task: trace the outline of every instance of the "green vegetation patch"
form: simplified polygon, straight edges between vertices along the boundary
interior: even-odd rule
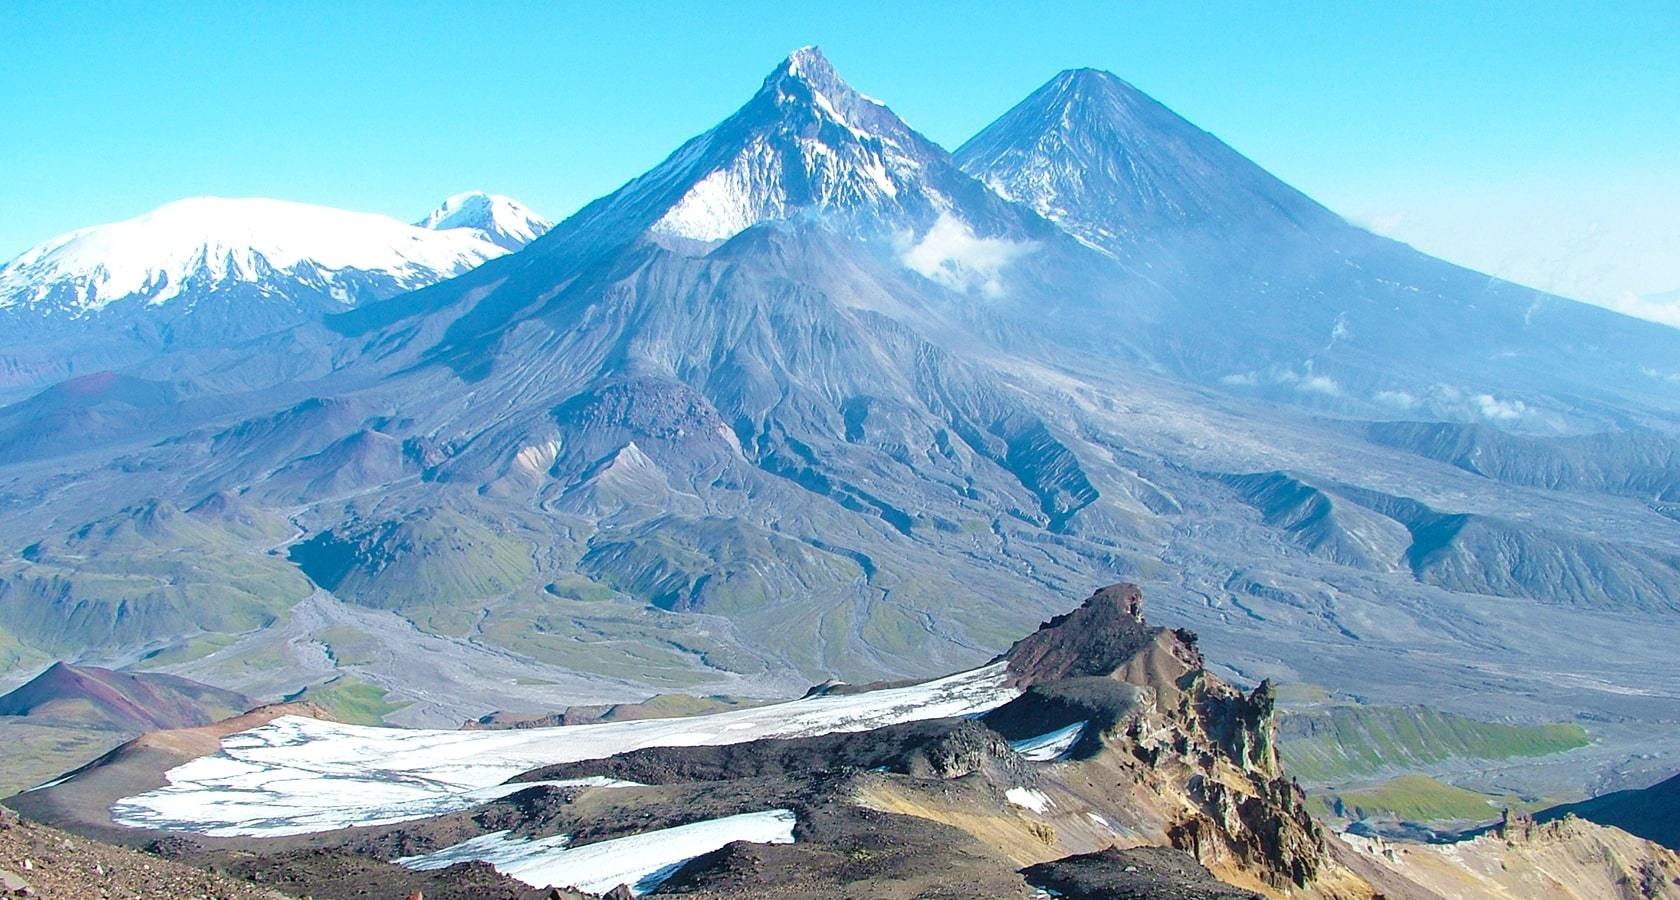
[[[137,647],[199,633],[239,634],[267,626],[313,590],[307,579],[282,561],[257,553],[213,526],[163,504],[147,504],[89,523],[66,534],[42,539],[17,560],[0,565],[0,628],[26,645],[54,655],[72,655],[88,647]]]
[[[337,720],[348,724],[369,725],[384,725],[384,717],[405,707],[408,703],[392,703],[387,700],[387,693],[384,689],[349,676],[341,676],[323,684],[311,686],[286,697],[287,701],[302,701],[313,702],[323,707]]]
[[[16,719],[0,720],[0,798],[40,785],[96,758],[121,743],[129,735],[112,731],[60,725],[39,725]]]
[[[657,694],[637,705],[644,716],[650,718],[669,718],[702,715],[762,704],[768,701],[741,701],[731,697],[719,695],[700,697],[691,694]]]
[[[1279,752],[1287,772],[1307,783],[1329,784],[1364,775],[1418,768],[1453,758],[1502,759],[1543,756],[1585,746],[1591,742],[1586,731],[1576,724],[1521,725],[1485,722],[1424,707],[1371,707],[1348,705],[1287,712],[1279,720]]]
[[[661,612],[635,602],[564,600],[548,594],[510,598],[487,605],[478,624],[477,639],[574,671],[628,679],[660,688],[684,689],[716,678],[715,670],[752,674],[763,670],[764,663],[738,646],[729,635],[715,630],[709,619]]]
[[[240,639],[240,635],[217,633],[212,633],[195,636],[147,654],[140,662],[137,668],[146,669],[156,669],[201,658],[232,645]]]
[[[668,610],[697,610],[729,616],[761,614],[765,608],[795,597],[833,595],[864,579],[864,571],[854,559],[815,548],[809,544],[760,529],[739,520],[719,518],[692,519],[671,516],[653,520],[634,529],[596,537],[577,565],[582,573],[625,594]]]
[[[1444,783],[1423,775],[1403,775],[1371,788],[1327,793],[1314,798],[1320,811],[1342,819],[1391,818],[1417,823],[1452,822],[1479,822],[1496,818],[1505,807],[1523,808],[1525,801],[1513,796],[1495,797]]]
[[[4,630],[0,628],[0,674],[36,667],[47,660],[45,656],[24,646]]]
[[[617,593],[609,587],[586,577],[571,573],[565,573],[558,576],[544,588],[548,593],[559,598],[585,602],[604,602],[617,598]]]
[[[446,509],[423,509],[393,521],[356,520],[289,547],[289,557],[308,578],[347,602],[380,609],[407,611],[435,606],[458,607],[465,601],[499,597],[516,589],[533,572],[532,545],[492,525]]]

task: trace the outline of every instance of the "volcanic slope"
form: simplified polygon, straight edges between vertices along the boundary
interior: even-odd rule
[[[1570,420],[1603,428],[1631,403],[1675,414],[1676,393],[1660,374],[1671,370],[1680,338],[1674,330],[1466,271],[1354,227],[1126,82],[1106,72],[1083,69],[1061,73],[963,145],[955,154],[963,169],[1149,277],[1174,299],[1149,321],[1114,303],[1084,308],[1081,333],[1099,342],[1129,328],[1151,361],[1200,381],[1254,394],[1382,417],[1418,412],[1458,420],[1476,406],[1490,418]]]
[[[167,635],[182,602],[159,603],[84,661],[124,662],[157,650],[167,669],[268,698],[343,672],[392,692],[393,722],[448,725],[504,707],[517,678],[579,687],[564,702],[623,702],[673,690],[781,697],[816,680],[922,677],[978,664],[1038,619],[1068,586],[1123,577],[1146,582],[1164,607],[1208,633],[1224,664],[1249,676],[1332,683],[1390,705],[1447,696],[1456,713],[1555,722],[1590,708],[1610,717],[1594,767],[1671,729],[1680,676],[1653,663],[1680,637],[1680,577],[1663,468],[1557,482],[1456,466],[1416,433],[1395,434],[1324,416],[1392,411],[1352,379],[1297,366],[1260,395],[1212,364],[1193,377],[1162,348],[1228,340],[1271,354],[1275,344],[1234,314],[1223,331],[1181,316],[1210,302],[1156,269],[996,193],[807,49],[784,61],[735,115],[526,247],[444,283],[266,338],[235,362],[197,366],[180,378],[121,383],[121,396],[54,393],[0,412],[0,440],[24,446],[45,416],[111,423],[84,442],[0,465],[0,527],[15,548],[57,542],[156,500],[190,511],[212,497],[232,498],[281,533],[240,532],[200,558],[233,569],[308,571],[322,590],[301,603],[288,582],[252,622],[217,623],[217,635]],[[1629,465],[1663,459],[1672,381],[1621,391],[1622,379],[1507,395],[1439,362],[1421,337],[1411,353],[1371,345],[1404,380],[1380,385],[1415,418],[1450,415],[1524,428],[1613,428],[1631,433]],[[1324,281],[1325,294],[1379,310],[1403,290],[1424,322],[1483,327],[1467,306],[1510,324],[1511,295],[1418,256],[1368,279]],[[1258,191],[1297,211],[1273,242],[1339,227],[1243,172],[1179,186],[1245,222]],[[20,657],[71,626],[70,605],[25,604],[16,592],[0,601]],[[1565,354],[1534,365],[1533,385],[1556,385],[1595,358],[1556,344],[1544,300],[1527,354]],[[1210,267],[1275,265],[1235,240],[1210,244]],[[1406,384],[1452,376],[1453,410]],[[0,559],[33,586],[58,582],[22,555]],[[1513,452],[1569,451],[1571,439],[1534,433]],[[237,661],[261,657],[298,676],[280,686]],[[1350,270],[1344,257],[1297,257],[1306,273]],[[422,643],[444,665],[416,673],[403,660]],[[1623,340],[1630,365],[1644,358],[1656,331]],[[1363,352],[1359,322],[1330,354]],[[281,385],[247,380],[255,369],[291,373]],[[329,656],[362,636],[374,649]],[[1604,334],[1639,326],[1593,318]],[[509,677],[472,678],[474,665]]]
[[[640,890],[659,888],[717,896],[912,896],[934,888],[943,896],[1027,896],[1021,868],[1111,846],[1173,846],[1179,850],[1142,867],[1109,866],[1111,876],[1214,884],[1206,870],[1259,891],[1300,890],[1311,896],[1370,896],[1325,854],[1324,837],[1304,812],[1301,793],[1280,776],[1272,744],[1270,687],[1241,693],[1205,671],[1193,634],[1146,625],[1137,588],[1121,584],[1096,593],[1077,610],[1048,622],[990,665],[923,685],[820,695],[789,703],[683,719],[487,732],[438,732],[334,727],[280,708],[207,731],[149,737],[56,785],[12,800],[27,815],[138,844],[161,837],[157,830],[115,828],[112,822],[186,832],[158,843],[176,857],[236,874],[261,873],[265,884],[320,895],[348,857],[370,857],[364,884],[410,883],[403,869],[439,873],[427,894],[465,896],[450,879],[479,859],[536,887],[576,885],[603,892],[620,876]],[[451,789],[459,803],[416,803],[397,825],[376,805],[338,803],[336,817],[298,819],[273,813],[308,803],[322,811],[353,792],[307,789],[297,776],[320,763],[338,784],[359,777],[356,798],[428,783]],[[594,850],[647,845],[603,874]],[[653,864],[674,840],[686,853],[658,870],[634,871],[637,861]],[[166,779],[169,785],[111,804],[112,794]],[[259,781],[272,796],[261,805],[241,805]],[[424,780],[397,770],[428,759]]]
[[[25,684],[0,697],[0,740],[12,748],[0,786],[0,795],[34,787],[144,732],[207,724],[244,711],[251,703],[241,695],[170,675],[122,672],[56,662]]]

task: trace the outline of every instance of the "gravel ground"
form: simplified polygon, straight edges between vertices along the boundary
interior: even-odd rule
[[[0,809],[0,895],[51,898],[124,898],[166,898],[182,900],[269,900],[286,896],[184,864],[132,850],[86,840],[52,828],[18,820],[10,810]]]

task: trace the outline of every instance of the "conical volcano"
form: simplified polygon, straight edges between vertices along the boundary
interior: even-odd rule
[[[1007,197],[1026,204],[1087,242],[1112,251],[1188,229],[1250,229],[1259,222],[1269,229],[1301,232],[1342,225],[1338,217],[1117,76],[1091,68],[1061,72],[963,145],[955,154],[962,167]]]

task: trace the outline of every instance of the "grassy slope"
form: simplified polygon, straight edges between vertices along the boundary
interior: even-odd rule
[[[712,633],[711,626],[684,615],[651,610],[642,604],[615,600],[574,601],[550,595],[533,596],[517,595],[488,605],[479,629],[482,640],[553,664],[605,676],[632,679],[660,688],[684,688],[716,677],[706,667],[750,674],[763,670],[763,663],[742,651],[729,636]]]
[[[369,725],[382,725],[385,716],[403,708],[407,704],[394,704],[387,701],[387,691],[350,676],[341,676],[323,684],[312,686],[285,698],[289,701],[308,701],[321,705],[338,721],[350,724]]]
[[[1279,752],[1289,773],[1307,783],[1331,784],[1353,777],[1418,768],[1453,758],[1503,759],[1542,756],[1588,745],[1586,730],[1575,724],[1518,725],[1484,722],[1423,707],[1368,707],[1347,705],[1288,712],[1282,717],[1279,730]]]
[[[459,606],[471,601],[502,596],[516,589],[532,572],[532,545],[487,524],[446,509],[422,509],[396,521],[356,521],[334,531],[325,531],[288,549],[291,561],[315,582],[350,603],[413,614],[429,607]]]
[[[95,758],[126,740],[130,734],[52,724],[37,724],[21,718],[3,717],[0,721],[0,786],[0,798],[41,784]]]
[[[0,630],[11,636],[0,640],[0,665],[20,665],[16,644],[46,655],[72,658],[89,648],[134,647],[194,635],[243,633],[272,623],[311,591],[309,581],[283,560],[269,557],[220,527],[163,502],[132,507],[67,532],[42,539],[14,557],[0,559]]]
[[[1404,821],[1424,823],[1459,821],[1479,822],[1497,817],[1503,808],[1526,806],[1520,798],[1491,796],[1440,782],[1425,775],[1403,775],[1371,788],[1334,792],[1313,798],[1320,811],[1348,819],[1393,817]]]

